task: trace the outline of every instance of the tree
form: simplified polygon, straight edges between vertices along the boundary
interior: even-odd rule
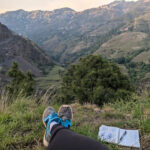
[[[80,59],[78,63],[70,66],[64,75],[62,80],[61,97],[60,97],[63,102],[68,103],[78,100],[81,104],[88,102],[90,103],[94,103],[98,105],[103,105],[103,103],[112,102],[110,101],[116,100],[120,98],[127,99],[129,98],[133,90],[133,86],[131,85],[129,80],[128,77],[122,74],[119,68],[116,64],[109,62],[105,60],[102,57],[98,56],[90,55],[88,56]]]
[[[31,95],[34,89],[33,87],[34,83],[33,74],[31,72],[23,73],[19,68],[18,64],[15,62],[14,62],[11,67],[7,74],[8,74],[9,78],[10,78],[10,80],[7,86],[6,85],[6,89],[10,95],[13,95],[17,96],[19,94],[26,96],[27,96]]]

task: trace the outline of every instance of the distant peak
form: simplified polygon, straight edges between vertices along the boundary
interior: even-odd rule
[[[25,10],[21,9],[15,11],[21,12],[25,12]]]
[[[22,9],[17,9],[19,10],[11,11],[7,11],[10,12],[18,12],[21,13],[26,11]]]
[[[8,11],[2,14],[13,13],[22,13],[26,12],[26,11],[22,9],[20,9],[16,10]]]
[[[53,11],[57,12],[61,11],[59,12],[68,11],[76,11],[70,8],[65,7],[65,8],[56,9]]]
[[[118,4],[117,3],[127,2],[124,0],[117,0],[109,4],[116,4],[114,3]]]

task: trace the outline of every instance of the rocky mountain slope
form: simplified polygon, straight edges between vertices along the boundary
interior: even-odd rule
[[[67,8],[60,9],[52,11],[35,11],[27,12],[23,10],[20,10],[12,12],[8,12],[0,15],[0,21],[7,25],[11,29],[16,32],[28,37],[37,43],[41,46],[58,61],[62,63],[71,62],[76,60],[80,56],[87,54],[96,49],[105,41],[110,38],[110,34],[116,34],[118,28],[127,21],[131,19],[133,16],[128,16],[128,12],[134,9],[135,3],[133,2],[117,1],[108,5],[83,11],[84,12],[77,12],[71,9]],[[120,17],[125,14],[127,19],[121,19]],[[135,16],[139,14],[137,13]]]
[[[53,63],[52,59],[48,56],[46,55],[44,51],[31,41],[27,39],[13,33],[5,26],[2,24],[0,24],[0,74],[1,80],[5,78],[5,73],[13,62],[18,62],[20,68],[24,71],[31,71],[34,75],[38,76],[42,74],[42,68],[45,66],[51,66]]]

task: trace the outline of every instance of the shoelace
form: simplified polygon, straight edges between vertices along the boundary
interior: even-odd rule
[[[51,136],[50,129],[50,123],[54,121],[55,121],[59,124],[66,128],[72,127],[71,126],[71,122],[68,120],[63,121],[65,120],[63,120],[59,117],[58,116],[56,112],[50,115],[46,118],[45,117],[44,122],[45,122],[49,121],[48,122],[46,126],[46,138],[47,136],[47,132],[49,136]]]
[[[50,123],[54,121],[55,121],[59,124],[61,124],[61,118],[58,117],[57,113],[54,113],[48,116],[48,117],[44,119],[44,123],[45,122],[49,121],[48,122],[46,126],[46,132],[47,130],[46,135],[47,137],[47,132],[50,137],[51,135],[50,130],[49,126],[50,128]]]
[[[64,120],[66,121],[61,120],[61,125],[65,127],[66,128],[70,128],[71,126],[71,122],[68,120]]]
[[[68,120],[67,119],[64,119],[65,118],[64,115],[60,115],[59,117],[61,118],[61,125],[64,126],[65,128],[70,128],[71,127],[71,122]],[[63,119],[62,118],[63,118]]]

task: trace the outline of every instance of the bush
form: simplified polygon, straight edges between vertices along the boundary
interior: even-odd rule
[[[116,64],[109,62],[105,60],[99,56],[90,55],[88,56],[80,59],[79,63],[74,65],[71,65],[63,76],[61,93],[61,97],[60,97],[63,102],[68,103],[78,100],[81,104],[88,102],[93,103],[100,105],[104,105],[102,104],[105,103],[112,101],[116,99],[122,98],[125,100],[129,98],[133,90],[133,88],[129,81],[128,77],[122,74],[119,68]]]
[[[8,91],[9,95],[11,95],[16,96],[20,94],[24,96],[28,96],[32,94],[34,89],[33,87],[34,83],[33,74],[31,72],[27,72],[26,74],[22,72],[19,68],[17,63],[15,62],[14,62],[11,67],[9,71],[8,70],[8,75],[10,79],[10,80],[7,86],[6,87],[6,91]]]

